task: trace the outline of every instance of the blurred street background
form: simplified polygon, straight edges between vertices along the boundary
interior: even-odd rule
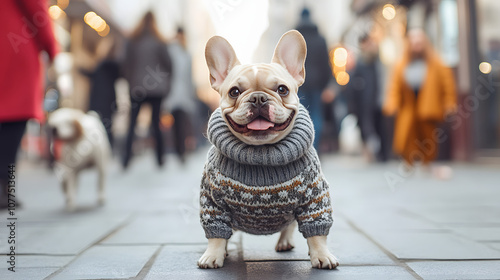
[[[500,279],[500,31],[500,1],[494,0],[140,0],[66,0],[20,1],[8,0],[0,14],[6,21],[1,31],[0,102],[0,164],[16,164],[17,233],[16,272],[9,271],[8,255],[1,263],[0,279],[408,279]],[[291,28],[301,31],[308,45],[305,83],[299,90],[300,101],[309,109],[316,131],[314,144],[322,162],[323,171],[330,184],[335,222],[329,237],[330,248],[342,265],[335,271],[311,270],[305,241],[297,231],[294,252],[279,254],[273,251],[277,236],[259,237],[237,233],[229,243],[229,257],[222,269],[207,272],[195,266],[207,243],[199,221],[199,185],[210,142],[205,138],[208,119],[219,104],[219,94],[211,88],[204,50],[207,40],[216,34],[230,41],[241,63],[270,62],[279,37]],[[67,211],[54,163],[61,158],[61,142],[56,140],[46,120],[59,108],[98,112],[112,149],[104,207],[95,206],[97,183],[96,170],[85,170],[80,178],[75,211]],[[9,254],[9,227],[0,227],[0,253]],[[0,175],[2,202],[7,194],[7,179]],[[8,211],[1,209],[0,217],[7,225]]]

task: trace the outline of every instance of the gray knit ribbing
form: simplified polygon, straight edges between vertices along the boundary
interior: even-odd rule
[[[316,152],[312,145],[314,138],[314,132],[313,125],[306,109],[301,104],[292,131],[282,140],[276,144],[256,146],[246,144],[233,135],[223,118],[219,108],[212,115],[209,122],[208,131],[208,137],[212,144],[214,144],[208,155],[208,162],[210,166],[216,166],[223,174],[248,185],[260,186],[279,183],[289,180],[303,171],[306,166],[313,166],[319,169],[319,164]]]
[[[311,120],[305,107],[300,105],[293,128],[289,134],[283,139],[277,143],[270,145],[249,145],[243,142],[233,135],[223,118],[220,107],[213,113],[209,121],[207,134],[210,142],[223,154],[231,159],[243,164],[255,165],[280,166],[294,161],[302,157],[310,148],[314,140],[314,128]]]
[[[208,153],[208,167],[210,170],[210,166],[216,166],[222,173],[231,178],[239,181],[247,185],[260,186],[276,184],[282,182],[287,181],[295,177],[303,171],[308,166],[312,166],[316,169],[320,169],[315,150],[312,148],[301,158],[293,162],[279,166],[249,165],[239,163],[223,155],[213,146]]]

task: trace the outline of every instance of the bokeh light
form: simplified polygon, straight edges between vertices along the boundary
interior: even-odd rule
[[[62,17],[63,16],[65,16],[65,12],[57,5],[53,5],[48,8],[49,15],[53,20],[56,20]]]
[[[90,11],[92,12],[87,12],[84,17],[84,21],[92,28],[97,32],[98,32],[100,36],[106,36],[109,32],[109,27],[104,19],[95,13],[96,12]]]
[[[104,37],[108,35],[110,31],[110,29],[109,25],[106,25],[104,29],[105,30],[99,31],[98,30],[98,34],[102,37]]]
[[[339,48],[336,48],[333,55],[334,65],[338,67],[343,67],[346,65],[347,61],[347,56],[348,54],[346,49],[342,47],[337,47]]]
[[[347,85],[349,83],[350,77],[348,73],[344,71],[340,71],[342,72],[337,73],[336,77],[335,77],[338,84],[342,86]]]
[[[387,20],[391,20],[395,18],[396,14],[396,10],[394,6],[391,4],[387,4],[385,5],[384,6],[382,12],[383,17]]]
[[[58,6],[63,10],[67,8],[69,4],[69,0],[57,0],[57,6]]]
[[[481,62],[479,65],[479,70],[484,74],[489,74],[491,72],[492,68],[491,64],[487,62]]]

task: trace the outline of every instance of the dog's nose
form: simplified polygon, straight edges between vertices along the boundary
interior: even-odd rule
[[[249,99],[249,102],[252,103],[253,106],[257,107],[261,107],[267,103],[268,102],[268,98],[266,94],[262,93],[253,93]]]
[[[53,137],[58,137],[57,128],[52,128],[52,133]]]

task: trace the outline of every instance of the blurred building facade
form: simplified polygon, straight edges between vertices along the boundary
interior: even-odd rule
[[[419,26],[425,29],[445,63],[455,70],[459,99],[458,114],[447,122],[447,132],[450,140],[443,143],[445,153],[442,158],[465,160],[500,156],[500,34],[496,29],[500,24],[500,1],[494,0],[334,0],[304,0],[298,1],[274,0],[253,2],[240,0],[174,0],[152,1],[116,0],[99,1],[93,0],[52,0],[51,15],[55,21],[57,37],[65,51],[56,61],[55,66],[58,77],[55,83],[61,93],[60,105],[64,107],[74,107],[86,110],[88,105],[88,80],[78,72],[80,68],[91,69],[97,64],[100,50],[107,40],[114,40],[116,56],[120,56],[123,41],[146,11],[153,10],[157,15],[159,27],[166,38],[172,37],[178,26],[182,26],[186,32],[188,48],[193,58],[193,73],[199,98],[213,108],[218,105],[218,94],[210,88],[204,56],[205,43],[211,36],[218,34],[239,40],[242,36],[252,42],[253,54],[247,54],[255,62],[269,61],[275,44],[283,32],[296,26],[302,7],[310,8],[312,18],[317,23],[331,50],[332,76],[341,85],[349,82],[348,71],[353,65],[358,51],[357,38],[370,25],[376,24],[375,32],[380,44],[380,57],[389,71],[401,52],[405,31],[408,26]],[[127,85],[120,81],[117,85],[118,101],[126,105]],[[333,53],[345,54],[344,62],[338,68]],[[254,27],[254,33],[246,30],[247,24]],[[334,52],[341,47],[345,52]],[[242,52],[235,47],[237,53]]]

